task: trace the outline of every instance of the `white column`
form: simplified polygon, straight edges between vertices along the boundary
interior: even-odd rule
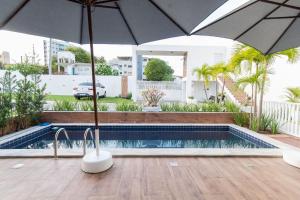
[[[132,46],[132,74],[134,82],[135,82],[132,87],[132,98],[135,102],[137,99],[137,46]]]

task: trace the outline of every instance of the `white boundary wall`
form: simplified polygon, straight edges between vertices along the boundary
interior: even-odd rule
[[[53,95],[72,95],[73,89],[74,87],[80,83],[85,82],[90,82],[92,81],[90,76],[78,75],[41,75],[42,84],[46,84],[47,85],[46,89],[46,93]],[[106,86],[107,94],[107,96],[113,97],[118,96],[121,94],[121,76],[96,76],[96,80],[102,84]],[[131,92],[131,88],[130,86],[135,83],[133,83],[133,78],[129,78],[128,81],[129,87],[129,92]],[[22,75],[21,74],[17,72],[13,72],[13,74],[17,76],[17,79],[22,79]],[[3,77],[5,70],[0,70],[0,77]]]

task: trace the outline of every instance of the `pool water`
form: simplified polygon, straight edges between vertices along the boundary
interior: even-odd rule
[[[100,129],[100,145],[104,148],[274,148],[274,146],[228,126],[148,126],[136,125],[134,126],[102,126]],[[52,127],[41,133],[36,136],[10,146],[9,148],[22,149],[53,149],[53,142],[55,133],[59,127]],[[87,127],[81,127],[71,126],[69,127],[65,127],[71,140],[67,140],[63,133],[59,137],[59,149],[83,149],[83,133]],[[95,145],[95,142],[88,134],[87,141],[87,147],[92,149]]]

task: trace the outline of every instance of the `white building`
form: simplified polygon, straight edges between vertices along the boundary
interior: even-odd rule
[[[0,52],[0,67],[1,67],[7,64],[10,64],[10,53],[5,51],[1,51],[3,52]]]
[[[62,72],[61,71],[61,70],[66,71],[66,67],[71,64],[74,64],[75,62],[75,56],[72,52],[66,51],[60,51],[57,53],[57,57],[58,73]]]
[[[51,53],[52,57],[57,55],[58,52],[63,51],[68,47],[71,45],[68,42],[59,40],[51,39]],[[48,65],[49,63],[50,45],[50,40],[45,40],[43,41],[44,51],[44,59],[45,65]]]
[[[92,74],[92,70],[91,65],[90,63],[72,63],[74,64],[69,64],[65,69],[65,71],[64,71],[66,75],[90,75]]]
[[[132,65],[133,63],[133,75],[135,80],[137,84],[134,84],[133,93],[133,97],[136,101],[141,99],[140,91],[148,86],[157,86],[166,93],[165,100],[183,101],[187,101],[192,97],[197,101],[205,101],[206,98],[204,93],[203,84],[203,80],[198,80],[196,76],[193,72],[194,68],[201,66],[206,63],[212,65],[224,61],[226,61],[228,50],[226,47],[220,46],[180,46],[158,45],[142,45],[138,46],[133,46]],[[183,76],[182,81],[175,81],[172,83],[158,83],[143,81],[143,77],[144,63],[143,56],[181,56],[183,59],[182,74]],[[211,82],[207,91],[208,96],[216,96],[216,89],[217,85],[215,81],[211,81]]]
[[[132,57],[118,57],[114,59],[112,59],[109,63],[109,64],[113,69],[118,71],[121,76],[123,75],[132,76]]]

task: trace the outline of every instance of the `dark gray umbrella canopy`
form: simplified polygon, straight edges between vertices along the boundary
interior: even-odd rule
[[[300,0],[252,0],[250,1],[215,21],[193,33],[197,35],[207,35],[227,38],[239,41],[249,45],[259,50],[265,54],[269,54],[291,48],[294,48],[300,46]]]
[[[156,40],[185,35],[189,34],[198,24],[227,0],[112,0],[88,0],[93,2],[94,6],[92,9],[94,43],[103,44],[139,44]],[[1,0],[0,13],[0,29],[37,35],[65,40],[81,44],[89,44],[89,39],[88,30],[87,11],[81,4],[87,0]]]

